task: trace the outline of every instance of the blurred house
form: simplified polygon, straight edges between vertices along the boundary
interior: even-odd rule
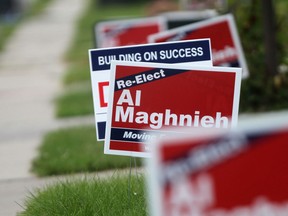
[[[180,5],[181,9],[186,10],[199,10],[212,9],[223,10],[227,5],[227,0],[179,0]]]
[[[0,20],[3,21],[8,22],[13,21],[22,13],[29,6],[31,1],[29,0],[1,0],[0,5]]]

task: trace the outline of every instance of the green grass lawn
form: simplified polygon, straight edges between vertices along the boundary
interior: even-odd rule
[[[4,47],[6,42],[15,30],[18,23],[1,23],[0,21],[0,51],[2,51]]]
[[[143,216],[147,215],[146,199],[145,190],[145,185],[143,176],[132,176],[129,181],[129,176],[115,176],[108,180],[103,181],[99,178],[79,180],[69,180],[51,185],[43,189],[31,193],[29,197],[26,200],[23,211],[19,215],[26,216],[34,216],[38,215],[45,216],[90,216],[94,215],[101,216]]]
[[[88,115],[93,113],[93,102],[92,91],[90,82],[83,82],[82,85],[76,86],[76,88],[70,88],[63,92],[62,95],[57,98],[56,115],[58,117],[67,117],[83,115]]]
[[[83,63],[78,62],[74,63],[70,63],[68,68],[64,76],[63,80],[65,85],[67,86],[72,85],[76,83],[80,83],[89,81],[90,83],[90,77],[89,68],[86,61]]]
[[[130,167],[131,161],[131,157],[108,155],[104,154],[104,142],[97,142],[95,135],[96,134],[94,126],[83,126],[81,127],[77,127],[64,129],[50,132],[45,137],[39,149],[38,157],[34,159],[31,170],[39,176],[44,176],[68,174],[83,172],[93,172],[97,171]],[[137,159],[136,164],[141,166],[141,161]],[[132,158],[132,164],[134,167],[134,161]]]

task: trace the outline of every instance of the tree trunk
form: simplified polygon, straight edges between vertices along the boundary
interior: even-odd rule
[[[266,73],[269,75],[274,76],[278,74],[278,70],[277,68],[278,64],[277,59],[277,52],[276,35],[275,14],[273,2],[273,0],[262,0],[262,16],[264,31],[264,39],[265,51],[265,55]]]

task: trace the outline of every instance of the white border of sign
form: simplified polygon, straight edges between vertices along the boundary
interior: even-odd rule
[[[103,46],[102,45],[105,37],[102,32],[103,27],[109,26],[111,25],[126,26],[133,25],[133,26],[137,25],[141,24],[139,25],[145,26],[157,23],[158,23],[160,28],[159,32],[164,31],[167,29],[167,21],[164,17],[160,16],[156,16],[154,17],[150,17],[127,19],[114,20],[110,20],[102,21],[96,24],[94,28],[95,33],[96,37],[96,43],[97,47],[102,48],[106,48]]]
[[[116,68],[119,65],[125,66],[129,65],[130,66],[147,67],[164,68],[194,70],[214,71],[227,72],[235,72],[235,80],[234,93],[232,114],[231,121],[231,127],[234,128],[237,126],[238,118],[239,107],[240,95],[242,68],[222,67],[211,67],[199,66],[180,64],[176,65],[172,64],[152,63],[142,62],[138,62],[116,61],[115,60],[111,62],[110,89],[114,90],[109,92],[108,111],[106,127],[106,131],[105,134],[106,134],[104,146],[104,153],[107,154],[127,156],[148,158],[152,156],[150,152],[133,152],[117,150],[110,150],[110,138],[111,134],[112,114],[114,95],[115,82]]]
[[[164,37],[182,32],[184,32],[188,31],[202,27],[211,25],[219,23],[219,22],[228,21],[229,26],[231,30],[232,38],[235,44],[237,51],[238,56],[239,54],[239,60],[240,66],[243,70],[242,76],[243,80],[249,76],[249,72],[246,61],[244,55],[243,49],[239,38],[237,28],[235,22],[234,17],[231,13],[226,15],[218,16],[214,18],[209,19],[202,21],[197,22],[183,26],[175,28],[162,32],[151,35],[148,38],[148,42],[153,43],[158,39]]]

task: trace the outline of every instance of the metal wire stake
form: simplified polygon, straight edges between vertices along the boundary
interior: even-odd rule
[[[131,179],[132,175],[131,177],[132,167],[132,157],[130,157],[130,167],[129,171],[128,184],[128,203],[130,207],[131,201]]]

